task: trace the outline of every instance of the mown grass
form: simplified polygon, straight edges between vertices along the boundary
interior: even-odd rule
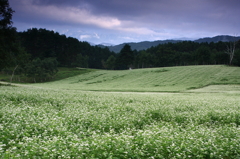
[[[48,89],[28,87],[12,87],[0,86],[0,156],[3,158],[182,158],[230,158],[234,159],[240,157],[240,102],[239,93],[140,93],[117,93],[85,92],[76,90]]]
[[[80,75],[87,73],[97,71],[94,69],[78,68],[73,68],[59,67],[58,69],[58,73],[54,76],[54,80],[53,78],[52,81],[56,81],[64,79],[75,76]]]
[[[117,91],[154,92],[175,92],[184,91],[192,89],[201,88],[209,85],[226,84],[240,84],[240,67],[232,67],[220,65],[215,65],[213,66],[191,66],[173,67],[157,68],[141,69],[118,71],[114,71],[100,70],[83,74],[69,78],[58,81],[41,84],[36,84],[36,86],[45,87],[59,88],[66,89],[89,90],[100,91]]]

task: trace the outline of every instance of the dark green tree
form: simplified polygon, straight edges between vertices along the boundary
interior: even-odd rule
[[[10,8],[8,0],[0,0],[0,29],[7,29],[12,28],[12,14],[15,12]]]
[[[15,71],[21,64],[25,63],[28,58],[29,57],[21,46],[19,40],[17,36],[16,28],[12,27],[12,14],[15,12],[10,8],[8,0],[0,0],[0,70],[4,69],[2,68],[14,67],[11,79],[12,79]]]
[[[185,66],[185,65],[189,65],[193,63],[191,63],[192,61],[192,57],[191,53],[185,52],[181,52],[180,55],[179,64]]]
[[[10,8],[8,0],[0,0],[0,70],[10,65],[11,57],[11,42],[15,40],[14,35],[15,30],[16,29],[12,28],[12,15],[14,11]]]
[[[203,65],[212,63],[211,62],[211,52],[209,48],[210,47],[204,46],[200,46],[196,51],[196,56],[198,64]]]
[[[140,53],[136,56],[135,60],[136,62],[134,63],[137,63],[137,67],[140,68],[140,67],[142,68],[146,68],[151,66],[153,62],[152,63],[153,56],[149,53],[148,53],[144,50],[140,51]]]
[[[26,64],[24,71],[25,69],[25,76],[26,76],[31,79],[35,83],[40,81],[41,82],[46,81],[53,78],[54,76],[58,71],[57,67],[58,63],[56,59],[54,58],[47,58],[43,60],[37,58]]]
[[[117,59],[117,64],[119,69],[124,69],[131,68],[133,64],[134,60],[134,54],[132,50],[130,45],[126,44],[121,50]]]
[[[88,59],[89,59],[87,55],[83,56],[81,55],[83,54],[78,54],[76,58],[76,59],[72,64],[73,67],[77,67],[88,68]]]
[[[116,58],[115,56],[111,55],[107,60],[105,63],[105,67],[108,69],[114,70],[113,69],[115,68]]]

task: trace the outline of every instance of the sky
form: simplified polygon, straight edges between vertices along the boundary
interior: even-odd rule
[[[67,36],[76,38],[81,41],[85,41],[96,44],[107,43],[115,45],[126,42],[131,42],[150,41],[172,39],[196,39],[206,37],[211,37],[219,35],[235,35],[239,36],[240,32],[240,0],[9,0],[10,7],[15,11],[12,18],[13,26],[17,28],[17,31],[26,31],[31,28],[43,28],[54,31]]]

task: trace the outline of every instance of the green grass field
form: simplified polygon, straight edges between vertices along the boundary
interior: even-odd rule
[[[240,68],[223,66],[187,66],[185,67],[172,67],[117,71],[111,71],[97,70],[57,81],[37,84],[28,84],[13,86],[0,86],[0,158],[78,158],[164,158],[209,158],[236,159],[240,157]]]
[[[128,91],[141,92],[174,92],[185,91],[191,89],[201,88],[205,86],[211,85],[226,84],[240,84],[240,67],[233,67],[218,65],[213,66],[194,66],[172,67],[159,68],[141,69],[118,71],[99,70],[87,73],[61,80],[57,81],[40,84],[35,84],[33,85],[46,88],[54,88],[69,89],[82,90],[105,91],[123,91],[130,92]]]

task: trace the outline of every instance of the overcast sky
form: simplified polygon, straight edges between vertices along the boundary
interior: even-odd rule
[[[106,43],[117,44],[125,42],[131,42],[148,41],[185,38],[194,39],[205,37],[212,37],[218,35],[240,35],[240,0],[9,0],[10,6],[15,12],[13,16],[13,26],[17,27],[17,31],[24,31],[30,28],[44,28],[55,31],[68,36],[74,37],[82,41],[86,41],[97,44],[102,43]]]

